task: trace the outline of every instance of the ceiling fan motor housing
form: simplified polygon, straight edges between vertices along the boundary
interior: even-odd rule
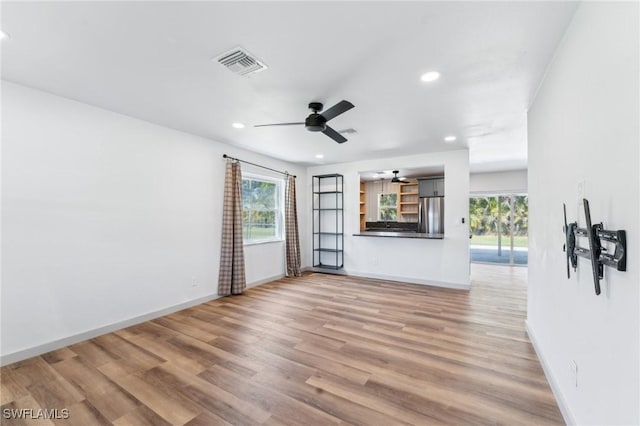
[[[308,131],[315,132],[320,132],[326,130],[326,118],[319,114],[313,113],[306,118],[305,122],[305,126]]]

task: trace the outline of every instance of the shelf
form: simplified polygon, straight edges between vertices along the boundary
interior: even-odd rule
[[[314,265],[314,268],[316,268],[332,269],[336,270],[340,269],[344,266],[342,265],[338,265],[340,266],[334,265],[326,265],[321,263],[319,264]]]
[[[334,178],[338,177],[342,178],[342,175],[336,174],[324,174],[322,175],[316,175],[312,177],[317,178]]]
[[[313,240],[313,261],[314,267],[336,270],[342,269],[344,262],[344,176],[337,174],[313,175],[312,182],[312,198],[313,226],[312,230]],[[359,209],[363,211],[363,206]]]
[[[412,202],[399,202],[400,205],[418,205],[418,202],[414,201],[410,201]]]
[[[400,212],[401,215],[418,215],[418,212]]]

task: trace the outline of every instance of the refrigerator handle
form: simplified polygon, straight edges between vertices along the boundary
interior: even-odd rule
[[[422,228],[423,222],[423,217],[422,213],[423,207],[422,198],[418,198],[419,201],[418,206],[418,227],[417,232],[419,233],[423,232],[423,226]]]

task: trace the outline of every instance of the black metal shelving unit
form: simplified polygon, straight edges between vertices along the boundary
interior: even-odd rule
[[[331,270],[338,270],[344,267],[344,215],[343,176],[339,174],[313,175],[312,187],[313,195],[313,267]]]

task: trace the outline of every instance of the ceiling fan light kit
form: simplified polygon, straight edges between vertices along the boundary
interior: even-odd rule
[[[304,125],[307,130],[311,132],[321,132],[338,143],[343,143],[347,141],[347,139],[335,130],[326,124],[330,120],[347,111],[355,107],[353,103],[343,100],[322,113],[320,113],[323,109],[323,104],[319,102],[311,102],[308,106],[312,113],[306,118],[304,122],[279,123],[259,125],[254,125],[254,127],[282,126],[295,125]]]

